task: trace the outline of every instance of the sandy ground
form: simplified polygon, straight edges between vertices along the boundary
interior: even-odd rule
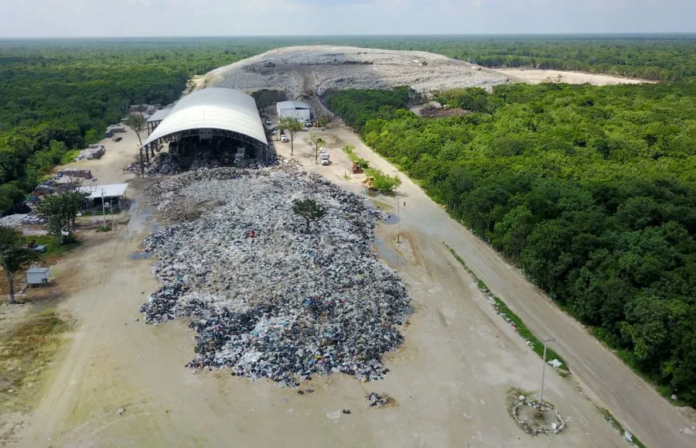
[[[181,321],[154,328],[139,321],[139,306],[156,287],[150,271],[151,260],[132,260],[128,255],[138,251],[143,236],[155,226],[150,209],[139,197],[148,182],[133,181],[130,194],[135,200],[130,222],[112,234],[97,237],[58,265],[68,296],[58,304],[59,311],[71,314],[77,322],[71,343],[57,361],[44,397],[33,416],[27,420],[14,445],[26,447],[195,446],[236,446],[347,447],[600,447],[625,446],[619,435],[603,420],[593,405],[574,390],[573,383],[553,373],[547,376],[546,398],[556,404],[568,420],[568,431],[553,437],[531,437],[518,428],[507,414],[505,396],[511,386],[534,392],[539,379],[540,361],[508,325],[498,317],[464,271],[446,253],[438,236],[409,223],[419,222],[419,199],[408,197],[402,230],[409,243],[394,244],[395,226],[383,225],[379,230],[378,253],[404,275],[417,310],[406,329],[406,343],[402,349],[388,356],[386,364],[392,370],[384,381],[365,383],[343,376],[320,377],[302,386],[315,388],[316,393],[301,395],[270,382],[235,378],[221,371],[196,373],[183,367],[193,356],[193,333]],[[133,147],[123,142],[100,161],[83,162],[102,178],[115,182],[132,177],[120,169],[132,157]],[[396,399],[397,405],[386,409],[366,409],[366,394],[373,391],[385,392]],[[335,164],[324,174],[348,188],[360,190],[357,178],[344,181],[338,154]],[[298,140],[296,149],[299,159],[316,169],[307,147]],[[350,408],[351,415],[336,412]],[[349,132],[337,135],[351,139]],[[279,144],[281,153],[288,146]]]
[[[525,69],[495,69],[497,71],[514,78],[534,84],[547,83],[588,84],[599,86],[609,85],[626,84],[656,83],[652,81],[619,77],[607,75],[569,71],[547,70]]]

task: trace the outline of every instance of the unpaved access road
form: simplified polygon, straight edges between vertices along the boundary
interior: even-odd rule
[[[419,203],[427,207],[427,198],[407,197],[404,237],[408,243],[394,244],[395,225],[382,225],[378,230],[377,252],[404,276],[416,311],[405,329],[405,346],[385,358],[390,371],[385,380],[367,383],[342,375],[321,376],[301,385],[315,390],[300,396],[296,389],[279,387],[276,383],[232,377],[223,370],[195,372],[183,366],[193,358],[193,332],[181,321],[156,327],[143,324],[138,307],[157,286],[151,275],[151,260],[130,257],[154,225],[152,211],[142,198],[148,182],[132,181],[129,193],[135,201],[128,225],[92,241],[60,263],[61,281],[72,285],[58,308],[77,321],[70,345],[57,362],[38,409],[28,417],[15,445],[25,447],[140,447],[173,446],[198,447],[248,446],[321,447],[626,447],[624,439],[604,421],[594,406],[574,389],[573,383],[554,374],[547,375],[546,398],[555,403],[568,421],[568,430],[558,435],[533,437],[519,429],[507,413],[507,392],[513,387],[535,392],[542,364],[521,339],[493,310],[471,279],[442,247],[440,235],[420,225]],[[116,180],[128,178],[116,161],[127,161],[134,150],[128,144],[109,153],[103,162],[90,162],[103,178]],[[383,409],[367,409],[365,396],[372,391],[389,393],[397,404]],[[296,144],[296,155],[307,167],[316,168],[306,145]],[[326,176],[354,190],[357,180],[343,181],[338,164]]]
[[[655,83],[655,81],[621,77],[601,74],[596,74],[572,71],[544,70],[517,68],[507,68],[494,70],[512,77],[517,80],[521,80],[532,84],[549,83],[588,84],[599,86],[626,84],[648,84]]]
[[[521,318],[537,337],[554,337],[555,341],[552,346],[569,364],[571,371],[585,393],[601,406],[610,410],[627,430],[635,434],[649,447],[674,447],[693,448],[696,444],[693,410],[677,408],[671,405],[609,350],[599,342],[580,324],[561,310],[540,290],[528,282],[518,270],[506,263],[501,256],[457,222],[452,219],[415,184],[394,167],[363,144],[359,137],[349,130],[338,128],[323,133],[333,143],[331,155],[336,165],[332,168],[334,181],[340,182],[349,165],[339,148],[347,144],[355,145],[356,153],[387,174],[399,176],[403,183],[399,188],[400,200],[407,205],[401,208],[402,216],[401,226],[404,231],[417,234],[428,243],[420,249],[429,254],[441,254],[433,259],[433,263],[444,263],[444,256],[441,251],[443,241],[460,255],[477,276]],[[295,144],[296,154],[298,149],[299,136]]]

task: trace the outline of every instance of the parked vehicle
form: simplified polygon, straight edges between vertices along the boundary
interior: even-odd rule
[[[286,143],[290,141],[289,137],[285,134],[281,134],[281,142]]]
[[[115,137],[111,140],[114,142],[118,142],[122,141],[122,137]]]

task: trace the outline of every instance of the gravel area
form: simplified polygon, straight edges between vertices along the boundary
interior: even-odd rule
[[[404,341],[399,329],[411,311],[405,286],[395,272],[380,262],[371,250],[374,226],[383,213],[366,206],[364,200],[333,185],[320,176],[301,171],[294,162],[281,162],[279,166],[250,170],[222,168],[189,172],[160,182],[152,188],[160,213],[165,219],[181,223],[159,229],[145,240],[145,249],[158,255],[152,271],[162,287],[152,295],[142,309],[148,323],[160,324],[175,318],[188,318],[197,335],[196,358],[189,365],[193,367],[230,367],[233,374],[253,378],[265,377],[290,385],[315,374],[344,373],[368,380],[381,378],[387,371],[380,362],[383,354],[398,347]],[[293,200],[312,198],[326,209],[326,216],[311,224],[311,231],[307,234],[304,220],[292,211]]]

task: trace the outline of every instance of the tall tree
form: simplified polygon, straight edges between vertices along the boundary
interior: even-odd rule
[[[294,140],[298,132],[302,131],[302,125],[297,119],[290,117],[283,117],[280,121],[279,125],[279,129],[288,133],[289,135],[291,146],[291,156],[294,155]]]
[[[293,211],[297,214],[305,219],[306,223],[306,232],[309,234],[311,222],[323,218],[326,214],[326,209],[320,205],[315,201],[311,199],[307,199],[303,200],[295,200],[293,203]]]
[[[16,273],[27,264],[32,261],[38,259],[39,254],[25,246],[23,235],[20,231],[4,226],[0,226],[0,264],[5,272],[8,280],[9,288],[9,304],[16,304],[14,288],[14,278]]]
[[[67,231],[69,237],[71,236],[75,226],[75,218],[81,207],[87,195],[76,191],[63,192],[63,193],[47,197],[38,205],[37,210],[39,216],[46,220],[51,233],[58,237],[61,244],[65,243],[63,231]]]
[[[138,138],[141,148],[142,146],[142,142],[140,134],[145,128],[146,124],[145,120],[139,112],[134,114],[129,114],[128,119],[127,117],[126,123],[136,134]]]
[[[306,143],[314,150],[315,156],[315,163],[318,164],[318,156],[320,148],[327,143],[313,131],[305,140],[305,144]]]

